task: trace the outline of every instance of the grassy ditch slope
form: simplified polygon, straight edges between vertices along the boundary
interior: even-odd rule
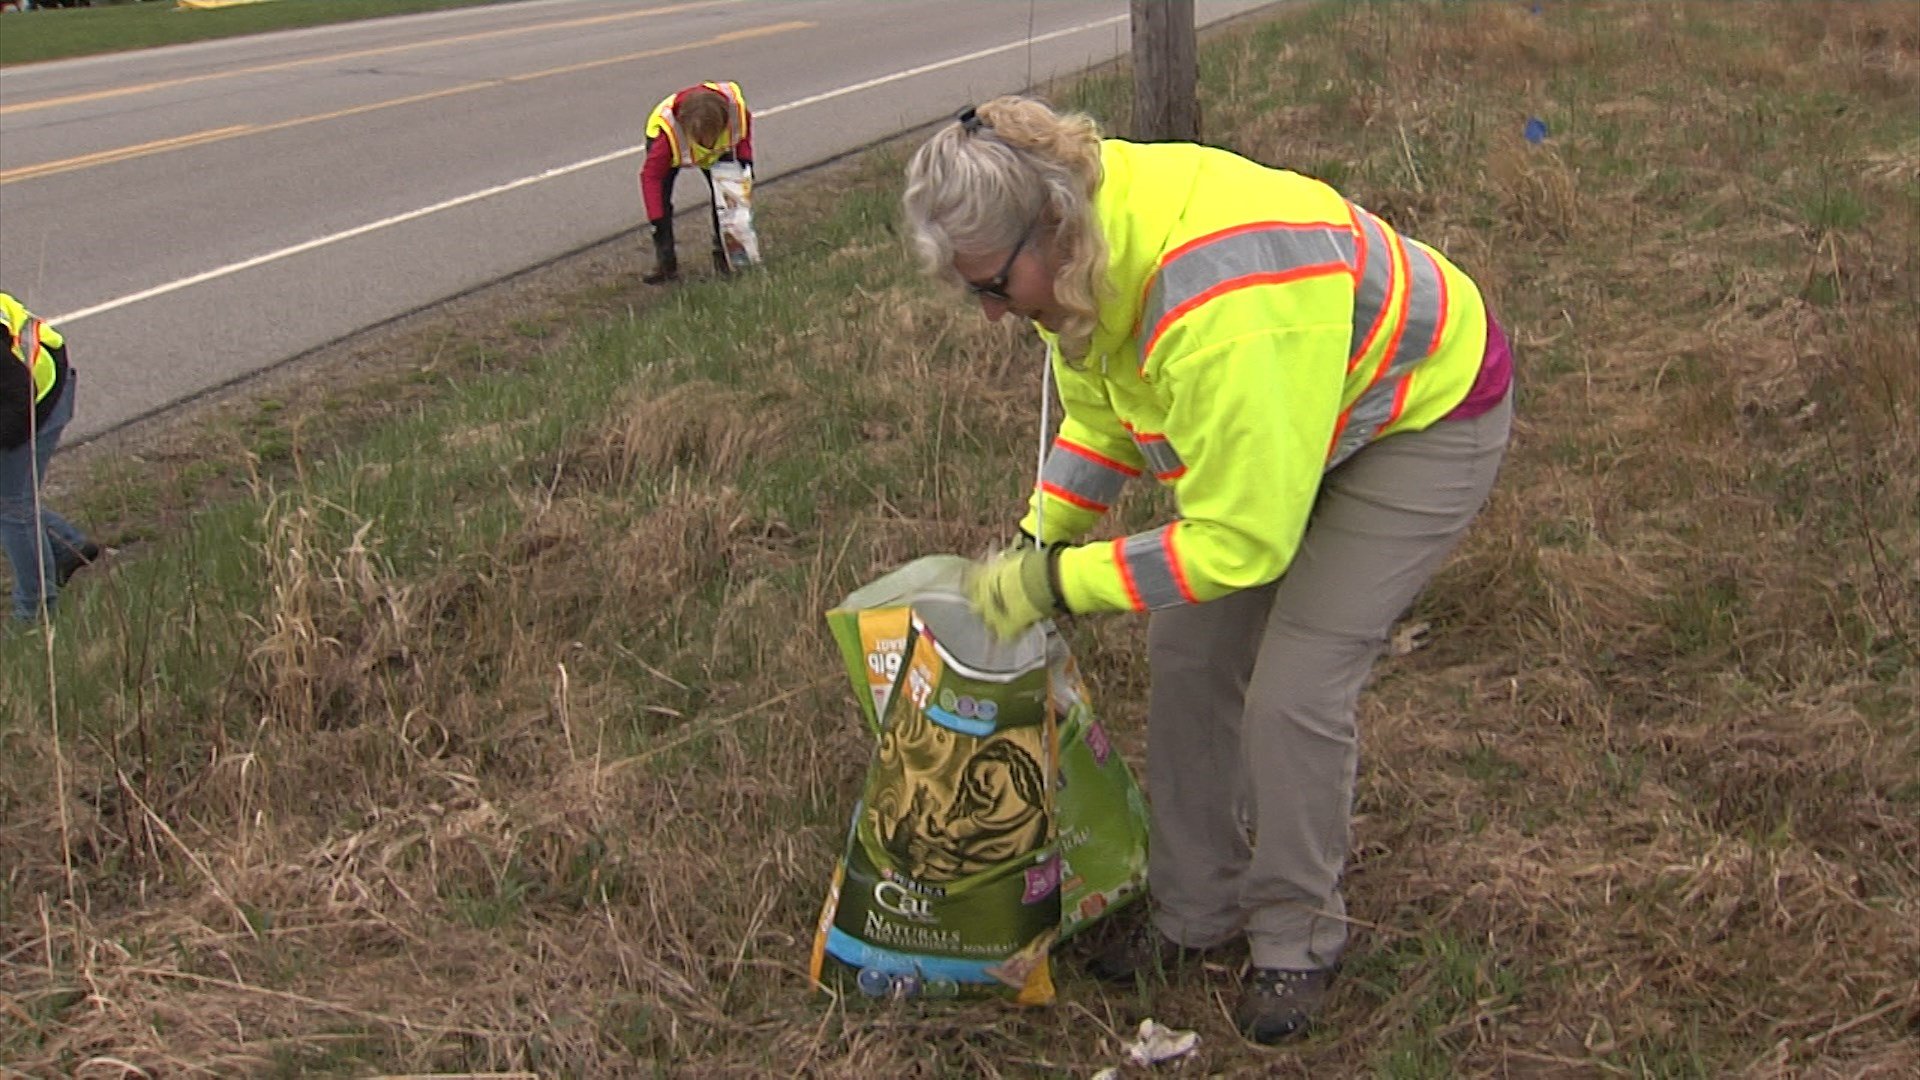
[[[808,939],[869,751],[820,613],[857,584],[921,552],[984,550],[1005,534],[1029,477],[1040,393],[1036,343],[909,273],[895,230],[901,151],[878,150],[829,191],[774,185],[764,195],[770,266],[736,283],[625,294],[563,332],[528,331],[471,363],[420,353],[402,408],[321,452],[308,439],[343,403],[262,417],[246,454],[147,458],[89,503],[127,536],[213,476],[245,482],[76,584],[54,640],[16,637],[0,646],[0,1060],[31,1076],[329,1075],[518,1071],[545,1076],[1090,1076],[1146,1014],[1203,1035],[1183,1075],[1890,1077],[1920,1072],[1920,347],[1920,9],[1904,3],[1341,4],[1293,10],[1211,41],[1202,58],[1208,136],[1253,156],[1325,176],[1474,272],[1517,339],[1522,415],[1510,464],[1482,524],[1413,614],[1431,643],[1385,662],[1363,708],[1365,751],[1350,891],[1357,940],[1326,1027],[1294,1049],[1260,1052],[1232,1037],[1220,973],[1115,993],[1065,967],[1058,1006],[870,1005],[810,993],[803,975]],[[1070,628],[1116,740],[1137,756],[1145,679],[1141,621],[1111,616]],[[1124,84],[1097,79],[1057,94],[1124,126]],[[1136,524],[1165,509],[1141,491],[1119,517]]]

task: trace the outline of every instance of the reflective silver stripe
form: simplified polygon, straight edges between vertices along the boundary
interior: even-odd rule
[[[1389,420],[1409,364],[1390,368],[1387,374],[1361,395],[1348,412],[1346,425],[1327,465],[1330,469],[1370,442],[1379,428]]]
[[[1345,425],[1325,468],[1333,468],[1371,441],[1382,427],[1394,420],[1394,406],[1406,377],[1416,365],[1430,355],[1446,309],[1446,282],[1433,256],[1415,245],[1405,244],[1408,268],[1407,305],[1399,338],[1384,372],[1350,407]]]
[[[1385,317],[1392,279],[1392,253],[1387,234],[1373,215],[1358,206],[1353,206],[1353,213],[1364,234],[1364,246],[1360,256],[1364,261],[1356,290],[1353,330],[1350,347],[1349,370],[1360,361],[1368,343],[1368,338]]]
[[[1155,476],[1161,480],[1173,480],[1185,472],[1184,463],[1169,441],[1164,436],[1146,436],[1133,431],[1134,440]]]
[[[1389,380],[1431,353],[1442,318],[1444,301],[1444,280],[1437,264],[1431,255],[1409,242],[1405,246],[1409,271],[1408,298],[1404,323],[1386,376]]]
[[[1349,423],[1343,430],[1325,466],[1324,471],[1330,471],[1342,463],[1363,447],[1370,441],[1371,429],[1359,423]],[[1368,393],[1378,392],[1383,386],[1391,391],[1392,384],[1383,384]]]
[[[1070,443],[1056,440],[1042,468],[1040,483],[1043,491],[1052,496],[1085,508],[1105,512],[1118,497],[1125,482],[1133,473],[1121,465],[1098,458]]]
[[[671,141],[677,152],[678,164],[682,166],[693,165],[692,146],[678,120],[673,108],[670,106],[665,110],[663,119],[671,134]]]
[[[1152,610],[1190,603],[1194,600],[1181,585],[1178,569],[1169,549],[1169,538],[1177,523],[1125,538],[1121,545],[1120,552],[1126,568],[1132,595],[1143,609]]]
[[[1320,269],[1351,269],[1355,253],[1351,230],[1326,224],[1302,225],[1259,223],[1205,237],[1175,252],[1156,272],[1142,315],[1139,360],[1143,367],[1165,321],[1218,286],[1243,278]]]

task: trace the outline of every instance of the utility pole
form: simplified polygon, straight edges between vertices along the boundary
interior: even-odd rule
[[[1193,0],[1131,0],[1131,32],[1134,92],[1133,138],[1138,141],[1197,141],[1200,133],[1200,118],[1196,95],[1197,65]]]

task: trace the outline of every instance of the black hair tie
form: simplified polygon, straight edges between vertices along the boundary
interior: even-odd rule
[[[958,114],[956,119],[966,133],[971,134],[976,133],[985,125],[985,121],[979,115],[976,107],[969,106]]]

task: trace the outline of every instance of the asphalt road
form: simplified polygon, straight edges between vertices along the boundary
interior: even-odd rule
[[[71,335],[82,405],[67,440],[82,442],[382,322],[635,228],[642,218],[636,181],[646,114],[666,93],[709,77],[740,80],[755,112],[756,179],[763,183],[943,116],[970,102],[1072,73],[1129,50],[1126,0],[534,0],[0,70],[0,285]],[[1198,0],[1202,25],[1264,6],[1264,0]],[[705,185],[683,178],[677,208],[702,205]],[[683,245],[704,252],[704,227],[682,224]]]

